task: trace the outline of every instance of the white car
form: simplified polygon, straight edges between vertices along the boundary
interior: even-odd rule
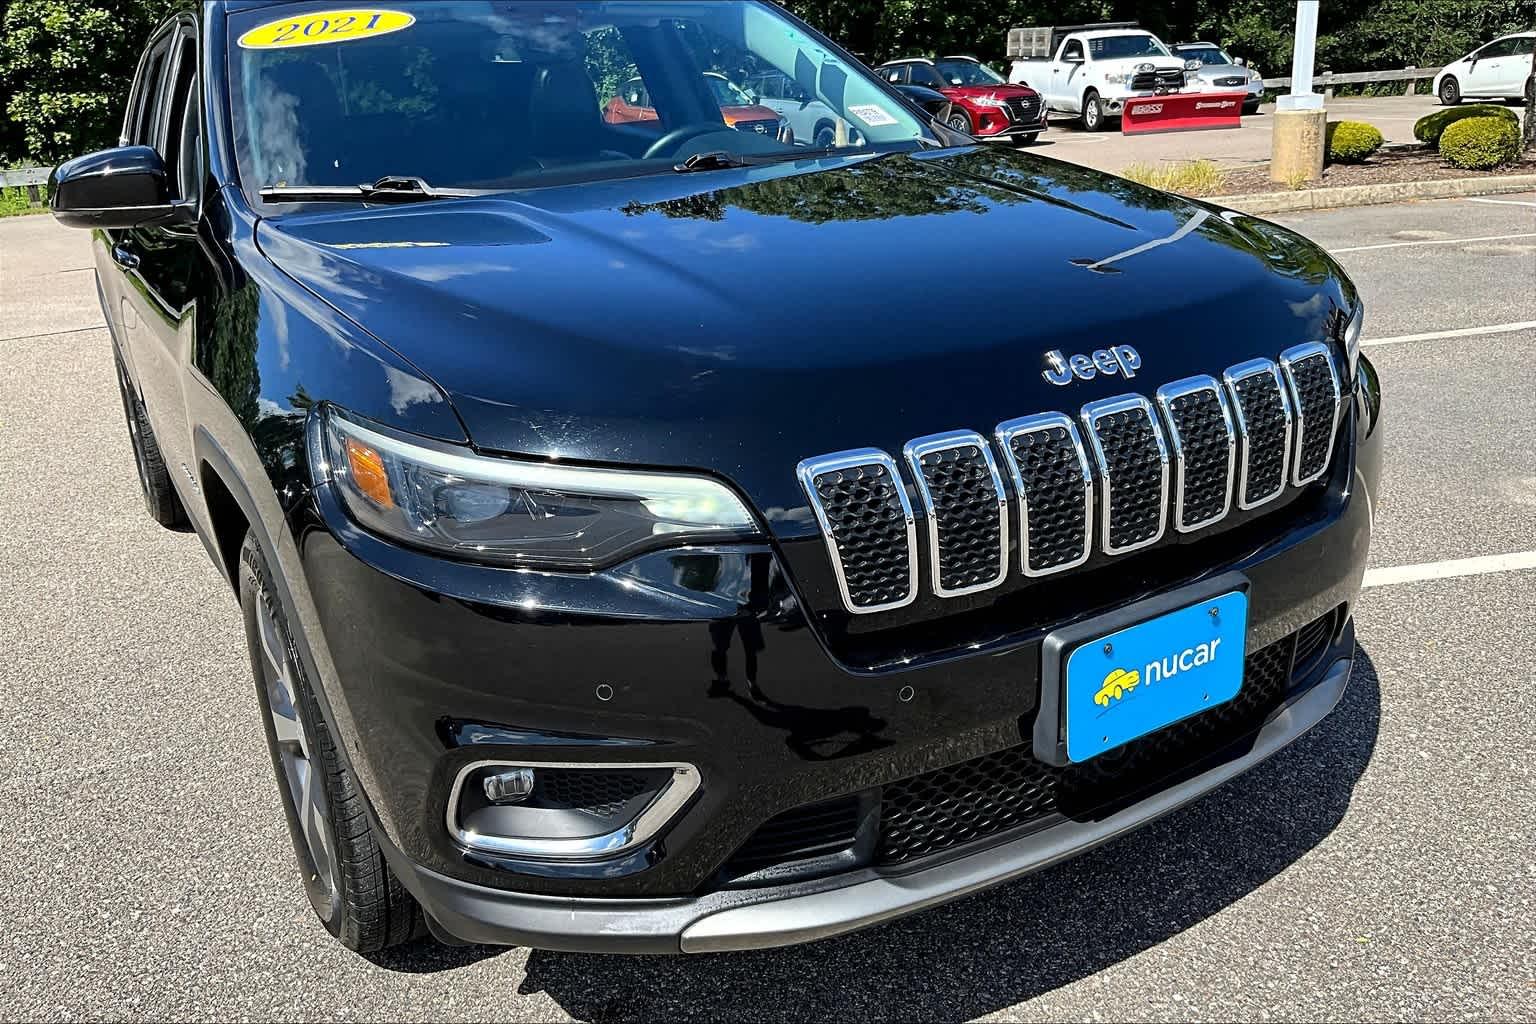
[[[773,110],[789,125],[796,143],[821,149],[835,145],[837,117],[832,108],[813,95],[784,73],[775,70],[750,75],[744,83],[744,88],[757,104]]]
[[[1199,69],[1186,73],[1186,88],[1204,92],[1224,92],[1241,91],[1245,93],[1243,113],[1252,114],[1258,110],[1263,100],[1264,92],[1262,77],[1256,70],[1246,65],[1241,58],[1234,58],[1218,45],[1206,41],[1174,45],[1170,48],[1175,57],[1199,62]]]
[[[1450,107],[1468,98],[1517,99],[1530,97],[1533,86],[1532,48],[1536,33],[1526,32],[1506,36],[1489,43],[1461,59],[1446,66],[1434,80],[1434,89],[1442,104]]]

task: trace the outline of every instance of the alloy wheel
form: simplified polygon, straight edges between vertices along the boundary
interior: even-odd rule
[[[953,130],[964,133],[969,134],[971,130],[969,120],[962,114],[955,114],[949,119],[948,126]]]
[[[308,882],[308,892],[318,914],[328,920],[334,912],[337,899],[336,879],[338,872],[335,843],[331,828],[326,786],[319,760],[312,752],[309,735],[294,683],[295,673],[291,654],[266,600],[256,601],[256,616],[261,650],[262,690],[274,733],[281,777],[299,825],[304,847],[298,853]]]

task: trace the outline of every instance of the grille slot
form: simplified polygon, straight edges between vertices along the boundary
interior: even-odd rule
[[[1223,375],[1242,442],[1238,468],[1237,503],[1244,510],[1258,507],[1278,497],[1285,489],[1292,432],[1292,413],[1276,366],[1271,360],[1254,360],[1231,368]]]
[[[1077,426],[1069,417],[1056,412],[1010,421],[999,426],[996,431],[1019,501],[1021,567],[1026,577],[1041,577],[1068,570],[1086,562],[1091,552],[1092,474]]]
[[[1235,468],[1236,436],[1226,399],[1218,383],[1210,376],[1196,376],[1161,387],[1156,394],[1166,424],[1175,467],[1173,523],[1179,532],[1191,532],[1220,521],[1230,512],[1232,483]]]
[[[958,432],[919,439],[909,443],[903,451],[914,473],[927,524],[931,584],[939,597],[952,597],[989,589],[1002,583],[1007,573],[1008,531],[1008,502],[993,456],[985,440],[973,432]]]
[[[1281,354],[1280,363],[1289,391],[1289,397],[1295,410],[1295,448],[1293,460],[1292,483],[1302,486],[1322,476],[1328,468],[1341,409],[1342,389],[1332,356],[1325,345],[1313,343],[1291,348]]]
[[[862,808],[858,796],[843,798],[793,809],[777,816],[759,828],[730,860],[727,870],[732,875],[746,874],[766,867],[835,854],[851,848],[857,840]]]
[[[601,818],[612,818],[632,800],[656,786],[655,780],[637,772],[548,768],[539,768],[535,774],[537,788],[536,795],[542,805],[578,809]]]
[[[1144,397],[1132,395],[1091,403],[1084,407],[1082,415],[1101,481],[1101,546],[1106,555],[1124,554],[1157,542],[1165,532],[1168,491],[1168,450],[1150,403]]]
[[[821,527],[845,605],[854,613],[869,613],[902,607],[915,600],[917,579],[915,526],[912,510],[893,458],[874,448],[835,454],[801,463],[798,472]]]

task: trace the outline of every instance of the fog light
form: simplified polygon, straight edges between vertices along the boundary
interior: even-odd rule
[[[495,804],[515,803],[523,801],[534,789],[534,769],[526,767],[519,767],[484,776],[483,789],[488,800]]]
[[[679,763],[589,764],[562,762],[527,763],[480,761],[461,768],[449,794],[446,823],[450,835],[463,847],[483,853],[519,858],[593,860],[616,856],[653,839],[689,802],[699,787],[699,772],[691,765]]]

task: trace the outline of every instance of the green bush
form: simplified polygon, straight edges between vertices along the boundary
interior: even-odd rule
[[[1375,153],[1385,142],[1381,132],[1373,126],[1362,122],[1344,121],[1329,123],[1327,127],[1327,153],[1330,163],[1361,163]]]
[[[1438,147],[1443,134],[1450,125],[1469,118],[1494,117],[1506,119],[1513,124],[1518,124],[1518,118],[1514,111],[1507,107],[1489,104],[1474,104],[1446,108],[1430,114],[1418,120],[1414,127],[1415,138],[1432,147]]]
[[[1446,129],[1440,140],[1440,152],[1446,163],[1454,167],[1471,170],[1488,170],[1516,161],[1520,156],[1522,149],[1521,133],[1515,121],[1497,117],[1481,117],[1461,120]]]

